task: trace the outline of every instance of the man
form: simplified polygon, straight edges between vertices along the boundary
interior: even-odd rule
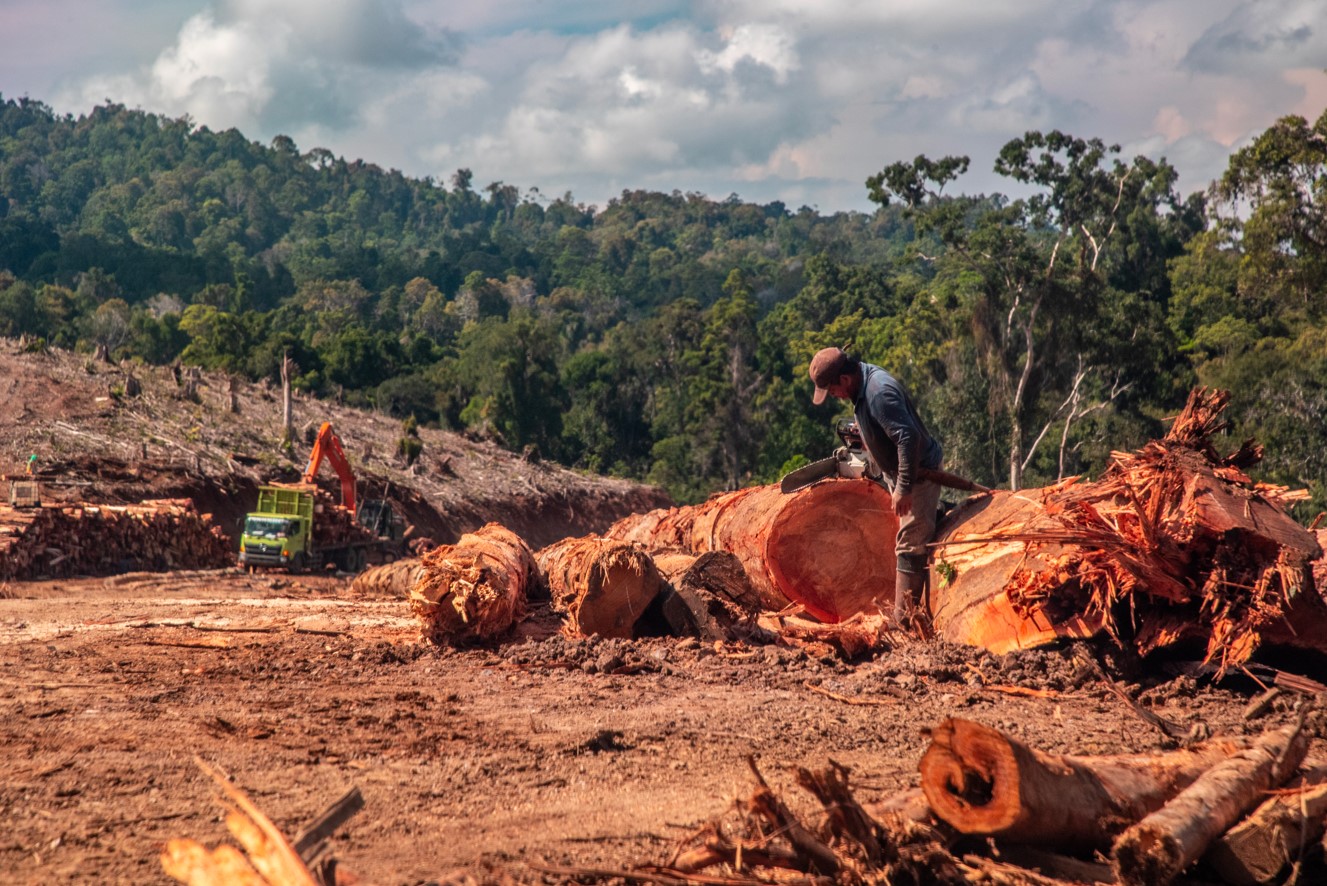
[[[941,488],[938,483],[918,477],[918,468],[940,469],[943,453],[940,442],[928,432],[904,386],[882,368],[859,360],[836,347],[820,350],[810,362],[809,373],[815,387],[813,402],[819,405],[828,396],[852,402],[858,426],[868,453],[886,476],[899,526],[895,548],[897,560],[894,617],[900,627],[912,623],[924,589],[928,570],[927,545],[934,536]]]

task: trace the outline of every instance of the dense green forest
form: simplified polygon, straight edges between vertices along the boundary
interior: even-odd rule
[[[1020,488],[1104,469],[1112,450],[1133,448],[1161,430],[1195,383],[1230,388],[1237,435],[1258,437],[1267,450],[1257,478],[1312,490],[1304,517],[1327,507],[1327,119],[1284,118],[1231,158],[1227,172],[1203,194],[1178,195],[1175,170],[1162,159],[1129,158],[1097,139],[1032,131],[987,159],[1020,198],[959,193],[969,157],[882,159],[882,171],[863,184],[877,211],[834,214],[683,193],[625,192],[601,208],[496,181],[477,189],[466,168],[441,184],[275,138],[270,145],[109,103],[79,117],[57,114],[37,100],[0,98],[0,334],[129,361],[190,364],[252,378],[276,378],[284,354],[295,360],[297,387],[409,420],[481,434],[578,468],[655,482],[687,502],[721,489],[774,481],[788,468],[831,452],[837,404],[812,407],[805,365],[819,347],[839,344],[903,378],[945,446],[947,466],[982,482]]]

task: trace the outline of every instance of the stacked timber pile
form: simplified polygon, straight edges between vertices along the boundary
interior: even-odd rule
[[[189,499],[148,500],[137,505],[123,506],[80,504],[16,509],[0,506],[0,580],[27,580],[85,575],[109,575],[129,570],[156,571],[226,567],[233,562],[229,541],[208,515],[199,514]]]
[[[940,528],[930,607],[938,634],[947,640],[985,647],[997,653],[1038,645],[1061,637],[1083,637],[1102,631],[1145,654],[1182,641],[1198,641],[1221,670],[1243,663],[1265,642],[1327,650],[1327,607],[1315,586],[1311,563],[1323,555],[1315,534],[1292,519],[1284,508],[1305,494],[1253,481],[1243,472],[1261,458],[1261,448],[1250,441],[1226,457],[1217,453],[1211,439],[1230,425],[1221,416],[1230,395],[1198,388],[1166,436],[1134,453],[1115,453],[1109,471],[1097,482],[1066,481],[1058,486],[970,502]]]
[[[323,547],[338,547],[352,544],[373,542],[376,537],[357,520],[353,512],[336,501],[332,494],[310,484],[289,484],[275,483],[271,485],[313,492],[315,505],[313,519],[313,533]]]
[[[1327,799],[1327,759],[1308,755],[1312,731],[1302,719],[1257,736],[1220,738],[1168,753],[1103,756],[1056,755],[1038,751],[995,729],[968,720],[948,719],[929,731],[931,743],[920,762],[920,786],[868,807],[856,801],[849,783],[850,769],[835,763],[822,770],[795,769],[796,782],[821,806],[815,819],[798,815],[769,785],[752,760],[756,792],[685,840],[665,864],[640,867],[631,873],[654,882],[752,884],[773,882],[983,884],[1022,886],[1113,883],[1123,886],[1164,886],[1184,874],[1206,882],[1238,884],[1272,883],[1292,865],[1298,882],[1327,882],[1322,843]],[[569,876],[585,872],[562,868],[555,872]]]

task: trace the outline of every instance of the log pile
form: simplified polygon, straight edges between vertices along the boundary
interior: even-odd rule
[[[199,514],[190,499],[148,500],[135,505],[118,506],[83,504],[50,505],[20,509],[0,506],[0,580],[25,580],[118,574],[127,571],[158,571],[225,567],[234,563],[228,539],[211,521],[210,515]]]
[[[313,535],[323,547],[339,547],[352,544],[372,543],[376,537],[357,520],[353,512],[336,501],[333,495],[322,489],[308,484],[271,484],[291,488],[313,491],[315,505],[313,519]]]
[[[756,791],[681,843],[665,863],[636,869],[659,882],[721,882],[732,886],[770,882],[990,884],[1029,886],[1106,882],[1132,886],[1165,886],[1185,874],[1210,883],[1271,883],[1293,864],[1303,882],[1323,882],[1327,871],[1320,842],[1327,799],[1327,761],[1306,758],[1310,734],[1302,719],[1254,737],[1223,738],[1160,755],[1066,756],[1039,752],[996,730],[967,720],[949,719],[930,730],[931,744],[920,763],[920,786],[866,807],[852,795],[849,769],[836,763],[820,771],[796,768],[796,783],[813,796],[818,815],[798,815],[771,787],[751,759]]]
[[[1198,640],[1221,670],[1246,662],[1264,642],[1285,643],[1327,651],[1327,608],[1314,585],[1311,563],[1323,554],[1315,535],[1289,517],[1284,508],[1304,494],[1252,481],[1244,471],[1261,458],[1261,448],[1249,441],[1229,455],[1218,455],[1211,438],[1229,425],[1220,417],[1230,397],[1225,392],[1196,389],[1167,435],[1134,453],[1114,453],[1111,467],[1098,482],[1068,480],[1054,487],[968,503],[939,530],[930,609],[938,632],[944,639],[1004,652],[1064,637],[1083,637],[1101,631],[1145,654],[1183,640]]]
[[[438,546],[420,558],[420,573],[410,592],[411,611],[421,620],[424,638],[440,645],[495,638],[509,630],[525,613],[529,587],[538,575],[532,552],[522,539],[501,525],[490,522],[475,532],[464,535],[454,544]]]

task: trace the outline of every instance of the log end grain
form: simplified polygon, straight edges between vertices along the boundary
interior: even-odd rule
[[[889,493],[874,482],[844,479],[818,483],[796,492],[771,523],[765,545],[765,563],[777,587],[793,602],[802,604],[813,616],[832,624],[861,612],[892,610],[896,562],[894,546],[898,528]]]
[[[968,720],[947,719],[931,731],[931,743],[920,763],[921,783],[927,802],[936,815],[964,834],[999,834],[1013,827],[1022,812],[1018,763],[1010,741],[997,731]]]
[[[1185,864],[1184,851],[1172,834],[1146,827],[1136,826],[1122,834],[1113,847],[1113,868],[1116,880],[1122,886],[1160,886],[1169,882],[1180,873]]]
[[[501,525],[489,523],[474,533],[462,536],[456,544],[440,546],[424,555],[420,560],[421,573],[410,592],[411,609],[422,622],[424,636],[436,643],[448,643],[464,639],[488,639],[507,631],[525,612],[528,584],[537,572],[532,553],[523,540]]]

